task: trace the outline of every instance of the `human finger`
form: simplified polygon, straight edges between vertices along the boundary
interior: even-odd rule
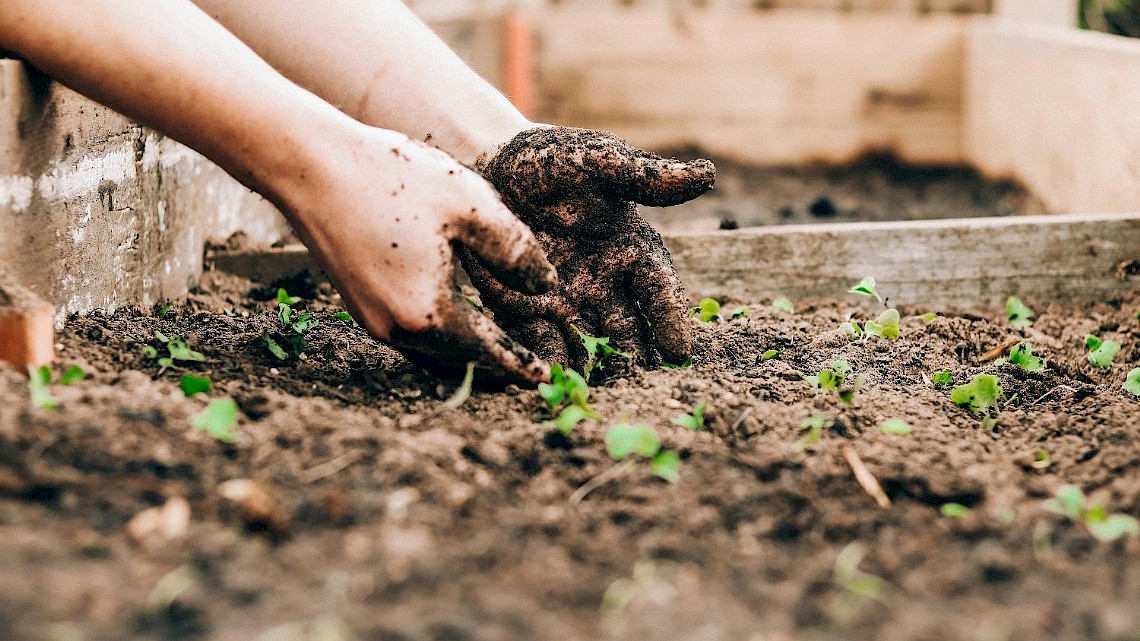
[[[558,286],[557,271],[547,258],[541,245],[530,229],[501,203],[496,200],[471,209],[460,216],[451,231],[450,238],[464,246],[485,265],[496,279],[515,290],[530,294],[541,294],[552,290]]]
[[[684,287],[658,234],[653,229],[645,229],[642,236],[643,252],[632,268],[630,293],[639,303],[652,345],[656,348],[662,360],[669,363],[680,364],[691,358],[692,344],[692,328],[687,314],[688,300]]]

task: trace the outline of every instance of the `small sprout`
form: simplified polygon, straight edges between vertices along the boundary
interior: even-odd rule
[[[964,505],[954,502],[948,502],[950,503],[945,503],[940,506],[940,511],[943,516],[949,518],[959,518],[967,516],[970,510]]]
[[[849,320],[844,322],[840,325],[840,329],[844,332],[848,339],[853,342],[861,339],[865,334],[864,330],[862,329],[857,321]]]
[[[1008,362],[1018,366],[1027,371],[1034,371],[1043,369],[1045,365],[1044,360],[1039,357],[1032,354],[1032,349],[1030,343],[1019,343],[1012,348],[1009,354]]]
[[[749,308],[746,306],[742,306],[734,310],[731,315],[730,320],[735,320],[747,317],[749,313]]]
[[[171,304],[167,304],[161,307],[157,313],[157,317],[161,318],[165,317],[172,309],[173,306]]]
[[[141,346],[141,350],[144,358],[151,359],[158,359],[158,352],[156,348],[150,345],[145,344]]]
[[[187,361],[202,362],[206,360],[204,355],[190,348],[186,340],[177,336],[169,339],[166,344],[171,359],[175,361]]]
[[[888,419],[879,425],[879,430],[881,433],[893,435],[909,435],[911,432],[911,427],[906,421],[899,419]]]
[[[279,294],[278,318],[282,326],[282,331],[273,335],[267,333],[263,334],[263,339],[270,352],[280,360],[287,360],[290,354],[299,357],[307,346],[307,342],[304,337],[304,333],[318,326],[320,321],[308,312],[296,315],[290,303],[280,301],[280,289]]]
[[[276,299],[278,303],[290,306],[296,305],[298,303],[302,301],[301,297],[290,296],[284,288],[278,288],[276,295]]]
[[[685,414],[673,420],[673,423],[686,429],[693,431],[698,431],[703,429],[705,424],[704,412],[707,406],[706,401],[701,401],[696,404],[693,410],[692,414]]]
[[[795,314],[795,309],[791,300],[785,297],[780,297],[773,300],[772,306],[775,310],[790,314]]]
[[[859,600],[869,599],[886,604],[893,600],[899,591],[897,587],[880,577],[859,570],[858,566],[866,555],[866,548],[859,542],[852,542],[841,550],[835,561],[834,578],[835,584],[844,590],[844,596],[848,602],[840,611],[851,611],[856,607]]]
[[[161,342],[165,343],[169,342],[170,338],[168,337],[160,331],[156,330],[154,333],[155,338]]]
[[[288,354],[271,335],[267,333],[263,335],[263,339],[267,347],[271,354],[280,360],[284,361],[289,359]]]
[[[73,364],[66,368],[64,372],[60,375],[59,383],[66,386],[71,385],[82,380],[86,377],[86,372],[81,366]]]
[[[930,312],[920,315],[919,317],[921,320],[927,323],[931,322],[938,317],[938,312]]]
[[[793,445],[793,450],[797,452],[801,452],[820,441],[822,431],[826,424],[827,420],[825,416],[816,414],[811,416],[804,420],[800,427],[800,431],[808,431],[803,437]]]
[[[888,309],[881,313],[875,321],[867,321],[865,325],[865,333],[870,336],[881,338],[892,341],[899,338],[900,332],[899,324],[900,322],[900,313],[894,308]]]
[[[933,375],[932,381],[934,386],[946,386],[954,384],[954,379],[953,372],[948,369],[944,369],[937,372]]]
[[[634,454],[647,458],[653,458],[660,449],[660,442],[656,432],[652,427],[642,424],[619,424],[611,427],[606,436],[607,451],[614,460],[622,460]]]
[[[679,364],[675,364],[663,361],[662,360],[661,367],[667,369],[679,369],[690,368],[692,365],[692,360],[687,358],[684,363]]]
[[[817,375],[803,376],[802,378],[825,393],[835,391],[842,401],[849,404],[853,401],[854,396],[862,387],[866,380],[866,374],[860,374],[851,381],[848,375],[852,370],[850,364],[843,360],[835,360],[830,368],[823,369]],[[849,380],[851,384],[845,387]]]
[[[651,460],[651,471],[657,476],[671,483],[675,483],[679,481],[680,477],[679,470],[681,463],[679,455],[674,452],[667,451],[660,452]]]
[[[860,391],[866,381],[866,374],[861,373],[855,377],[853,384],[848,387],[839,389],[838,393],[839,399],[848,404],[852,403],[855,395]]]
[[[1042,506],[1048,511],[1063,515],[1075,521],[1082,521],[1094,537],[1103,542],[1110,542],[1126,536],[1140,537],[1140,522],[1134,517],[1121,513],[1108,514],[1103,505],[1088,506],[1085,501],[1085,496],[1079,487],[1072,485],[1064,485],[1057,490],[1054,498],[1046,501]]]
[[[721,319],[719,302],[711,298],[704,298],[698,302],[698,306],[690,309],[690,316],[697,316],[701,322],[713,322]]]
[[[455,391],[447,400],[443,402],[442,407],[449,409],[458,409],[469,398],[472,390],[475,367],[475,362],[468,362],[466,366],[466,371],[461,383]]]
[[[776,358],[779,354],[778,350],[773,349],[769,349],[761,355],[761,360],[762,362],[770,360]]]
[[[1123,390],[1132,395],[1140,397],[1140,367],[1138,367],[1133,369],[1129,372],[1123,385]]]
[[[1034,453],[1034,459],[1031,465],[1034,469],[1042,470],[1047,468],[1051,465],[1050,455],[1047,450],[1039,450]]]
[[[360,326],[351,315],[346,311],[341,310],[332,315],[334,319],[342,322],[355,328]]]
[[[1015,327],[1028,327],[1032,325],[1035,314],[1016,296],[1012,296],[1007,299],[1006,312],[1008,321]]]
[[[227,398],[214,399],[206,408],[191,418],[191,426],[196,429],[204,431],[217,440],[224,443],[236,443],[236,437],[233,431],[238,419],[238,405],[232,398]]]
[[[1121,345],[1115,341],[1109,340],[1103,340],[1091,334],[1085,336],[1085,343],[1089,351],[1087,358],[1090,363],[1098,367],[1107,368],[1111,367],[1112,361],[1114,357],[1121,349]]]
[[[953,388],[950,399],[956,404],[965,407],[974,413],[984,413],[997,406],[998,402],[1004,398],[1002,387],[998,377],[986,374],[977,374],[969,383]]]
[[[594,412],[576,405],[570,405],[563,408],[557,417],[544,423],[544,425],[556,427],[565,435],[569,435],[577,424],[586,419],[594,419],[601,418]]]
[[[832,364],[831,368],[834,372],[845,374],[849,373],[853,371],[853,369],[849,362],[845,360],[835,360]]]
[[[582,341],[587,353],[587,361],[583,368],[583,376],[588,381],[595,367],[602,369],[601,362],[612,355],[628,359],[632,358],[631,354],[618,350],[609,345],[610,337],[595,337],[585,333],[577,327],[572,325]]]
[[[28,365],[28,371],[29,377],[28,384],[31,401],[36,407],[47,409],[58,409],[60,404],[51,394],[50,388],[52,373],[50,366],[44,365],[37,367]]]
[[[875,298],[878,302],[883,303],[883,300],[876,290],[876,280],[872,277],[864,277],[861,282],[850,289],[848,292],[860,295]]]
[[[195,375],[190,373],[184,373],[181,378],[180,387],[186,397],[192,397],[198,393],[207,394],[211,391],[211,382],[209,378]]]
[[[572,369],[564,369],[559,363],[551,366],[551,380],[550,384],[542,383],[538,386],[539,393],[548,404],[552,411],[565,402],[588,410],[589,388],[585,378]]]

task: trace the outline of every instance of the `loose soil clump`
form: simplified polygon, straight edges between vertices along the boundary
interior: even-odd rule
[[[51,389],[61,409],[36,409],[21,375],[0,369],[0,626],[5,638],[162,639],[1136,639],[1140,632],[1140,538],[1100,542],[1083,525],[1042,507],[1061,485],[1072,482],[1109,511],[1140,515],[1140,400],[1120,389],[1126,372],[1140,364],[1140,295],[1084,307],[1028,302],[1039,314],[1031,329],[1012,329],[1002,314],[945,311],[932,321],[919,318],[927,309],[904,309],[901,339],[850,342],[838,328],[848,313],[870,316],[857,300],[799,301],[793,315],[756,300],[743,320],[693,324],[695,347],[692,367],[648,371],[608,365],[589,400],[604,420],[583,422],[568,435],[544,424],[550,412],[534,390],[476,391],[458,410],[441,407],[458,383],[429,375],[334,315],[340,302],[325,284],[309,288],[300,304],[319,318],[301,358],[279,361],[261,337],[279,326],[275,304],[247,297],[255,284],[212,273],[204,289],[170,310],[130,310],[72,318],[60,334],[60,363],[84,366],[87,379]],[[573,492],[616,465],[606,453],[605,429],[622,420],[655,426],[666,448],[682,455],[681,480],[670,485],[637,465],[571,505]],[[927,380],[940,369],[951,369],[960,384],[981,371],[997,375],[1011,399],[988,428]],[[208,399],[184,397],[178,386],[182,368],[212,378],[210,398],[233,397],[241,410],[235,444],[221,443],[189,425]],[[850,405],[817,391],[802,379],[842,359],[867,380]],[[1018,336],[1048,361],[1040,372],[976,361],[980,354]],[[155,331],[185,339],[206,358],[162,371],[140,348],[156,344]],[[1089,365],[1082,338],[1088,332],[1123,344],[1110,370]],[[856,480],[844,451],[854,451],[892,503],[881,509]],[[671,421],[707,401],[707,430],[689,432]],[[819,442],[799,448],[802,423],[813,414],[825,417]],[[883,434],[877,427],[891,417],[907,421],[910,435]],[[967,508],[964,517],[943,517],[940,509],[953,502]]]

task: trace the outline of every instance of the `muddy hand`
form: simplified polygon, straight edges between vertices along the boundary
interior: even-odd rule
[[[305,180],[297,198],[285,203],[286,212],[347,303],[355,318],[375,335],[388,341],[411,359],[431,369],[462,370],[466,362],[476,361],[483,376],[535,383],[548,379],[549,366],[509,337],[488,318],[473,308],[459,293],[454,281],[453,251],[458,247],[477,257],[507,283],[525,293],[549,292],[557,283],[557,275],[530,230],[503,205],[495,191],[484,179],[443,153],[394,133],[363,127],[357,136],[346,139],[336,149],[338,155],[315,180]]]
[[[665,159],[636,148],[608,132],[556,127],[539,127],[522,132],[477,167],[502,194],[507,206],[532,228],[559,274],[560,286],[553,293],[526,297],[504,286],[481,261],[468,255],[465,261],[486,305],[507,333],[549,361],[581,365],[586,357],[573,325],[592,335],[609,336],[615,345],[634,354],[639,363],[684,362],[691,353],[691,328],[687,313],[687,298],[661,237],[637,212],[637,203],[654,206],[676,205],[696,197],[712,187],[716,170],[708,160],[689,162]]]

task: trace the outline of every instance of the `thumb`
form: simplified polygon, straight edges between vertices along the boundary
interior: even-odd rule
[[[557,272],[546,256],[539,242],[530,229],[497,200],[481,208],[471,208],[470,212],[460,217],[452,239],[464,246],[480,259],[498,280],[508,287],[524,293],[539,294],[551,291],[559,284]]]
[[[631,154],[621,159],[621,163],[612,168],[616,194],[624,199],[633,201],[643,205],[659,207],[676,205],[693,199],[711,189],[715,180],[715,167],[711,161],[703,159],[687,162],[674,159],[666,159],[646,151],[636,150]]]

